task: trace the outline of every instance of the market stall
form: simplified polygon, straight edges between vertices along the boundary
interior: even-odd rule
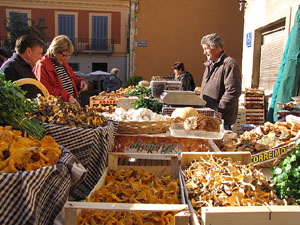
[[[114,139],[116,132],[116,127],[117,125],[110,121],[106,126],[93,129],[89,129],[75,128],[50,124],[44,124],[45,128],[45,133],[52,136],[58,143],[67,148],[71,151],[78,160],[87,170],[87,174],[80,182],[77,186],[70,194],[71,197],[75,199],[84,199],[93,188],[100,178],[106,163],[107,152],[113,147]]]
[[[132,87],[108,94],[102,93],[92,97],[89,106],[83,107],[68,104],[53,96],[37,98],[39,105],[37,113],[29,113],[29,117],[41,120],[45,135],[50,137],[62,147],[60,159],[52,165],[30,172],[21,170],[16,173],[1,173],[3,189],[8,190],[3,199],[1,209],[4,216],[0,218],[3,224],[25,224],[30,223],[47,224],[52,223],[65,204],[65,224],[85,224],[98,219],[129,222],[138,221],[142,223],[162,221],[166,224],[210,224],[225,221],[235,224],[236,220],[243,217],[247,225],[256,220],[258,224],[277,224],[288,216],[292,224],[298,220],[300,210],[296,204],[296,196],[285,199],[276,195],[269,179],[256,170],[250,162],[259,167],[266,166],[285,152],[296,148],[300,123],[294,118],[284,123],[265,124],[250,132],[239,136],[225,133],[221,115],[214,110],[203,107],[204,101],[195,93],[167,90],[159,99],[149,96],[149,87]],[[159,182],[159,196],[151,192],[158,188],[151,185]],[[197,161],[201,167],[188,168],[192,162]],[[74,168],[81,171],[74,181]],[[274,179],[281,180],[279,168]],[[272,219],[266,219],[265,215],[269,215],[272,209]],[[213,157],[227,158],[225,162]],[[289,205],[288,210],[278,205]],[[237,151],[224,154],[219,151]],[[221,142],[226,139],[237,142]],[[163,195],[173,193],[172,197]],[[135,97],[130,99],[129,92]],[[277,191],[284,193],[278,186]],[[118,188],[113,190],[111,184]],[[22,210],[28,212],[21,215]],[[216,173],[223,170],[223,174]],[[219,167],[214,169],[209,166]]]
[[[96,109],[87,107],[83,108],[77,105],[73,105],[65,102],[62,99],[51,96],[47,98],[41,97],[38,98],[39,103],[39,112],[31,116],[39,118],[44,122],[45,134],[53,137],[56,142],[70,150],[87,171],[86,176],[81,180],[79,185],[70,193],[70,196],[75,199],[84,199],[89,193],[100,178],[106,162],[107,152],[112,149],[118,125],[117,122],[109,121],[97,111],[99,108]]]
[[[138,152],[142,153],[179,154],[184,151],[212,151],[217,146],[210,140],[222,138],[224,131],[220,114],[213,110],[201,106],[205,103],[199,96],[191,92],[185,92],[178,90],[168,90],[162,94],[160,99],[151,97],[152,91],[157,89],[161,82],[153,81],[150,88],[139,86],[125,90],[121,90],[116,93],[101,93],[97,96],[91,97],[91,106],[95,107],[96,101],[105,105],[111,102],[117,105],[114,112],[105,115],[113,119],[118,121],[118,132],[115,138],[113,152]],[[181,109],[193,110],[194,116],[201,115],[211,117],[218,121],[217,127],[221,127],[218,132],[209,132],[192,130],[188,131],[183,128],[183,121],[176,123],[172,122],[172,114],[177,107],[174,117],[176,117],[176,112]],[[178,82],[168,84],[166,81],[163,85],[163,89],[169,86],[169,89],[174,89],[178,88]],[[199,107],[195,109],[192,107],[183,107],[186,105],[195,105]],[[185,101],[188,97],[189,102]],[[181,112],[184,114],[187,112]]]
[[[85,169],[79,164],[75,156],[68,150],[58,145],[51,136],[45,136],[40,140],[31,136],[22,135],[21,131],[12,129],[10,126],[0,127],[0,185],[1,194],[0,207],[0,224],[51,224],[62,209],[69,196],[71,189],[76,187],[77,183],[85,173]]]

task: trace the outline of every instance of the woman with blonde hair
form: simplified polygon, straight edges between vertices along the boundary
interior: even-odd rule
[[[37,79],[45,85],[51,95],[57,96],[61,96],[65,101],[72,103],[78,103],[77,99],[79,95],[79,91],[83,91],[87,89],[87,85],[84,78],[77,77],[68,63],[67,60],[73,53],[74,49],[73,45],[71,41],[67,36],[63,35],[59,35],[54,38],[51,43],[48,49],[46,54],[37,62],[33,70]]]

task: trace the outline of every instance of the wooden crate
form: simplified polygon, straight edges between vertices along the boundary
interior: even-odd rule
[[[300,206],[253,206],[251,207],[204,207],[202,211],[202,216],[204,225],[214,224],[212,225],[222,225],[226,224],[235,225],[271,225],[285,225],[283,224],[291,225],[299,225],[300,217]]]
[[[248,124],[263,125],[265,122],[265,110],[263,109],[246,109],[246,123]]]
[[[90,97],[90,107],[93,107],[94,105],[96,106],[101,104],[102,105],[116,105],[118,104],[118,100],[116,99],[109,99],[99,98],[95,96],[91,96],[93,97]]]
[[[201,212],[201,216],[203,220],[201,225],[222,225],[226,224],[235,225],[280,225],[286,224],[291,225],[298,225],[300,220],[300,206],[237,206],[235,207],[203,207]],[[226,153],[221,152],[217,153],[181,153],[181,167],[183,168],[187,166],[189,162],[199,159],[205,155],[213,155],[219,157],[231,157],[235,161],[240,161],[244,164],[250,163],[251,159],[251,154],[248,152],[230,152]],[[187,198],[187,202],[191,211],[191,216],[190,225],[200,225],[196,215],[193,211],[193,207],[191,203],[188,199],[186,188],[185,193]],[[182,179],[184,184],[183,177]]]
[[[248,152],[196,152],[198,153],[190,152],[182,152],[181,155],[181,168],[183,168],[187,167],[189,163],[195,160],[198,160],[206,156],[213,156],[225,158],[226,157],[231,157],[234,162],[236,161],[240,161],[244,164],[247,164],[251,162],[251,154]]]
[[[246,123],[249,124],[261,125],[264,124],[265,120],[265,103],[264,91],[259,89],[255,89],[247,88],[246,91],[244,99],[245,102],[244,102],[246,110]]]
[[[206,153],[202,152],[196,153],[187,152],[183,152],[182,154],[181,152],[181,169],[184,169],[188,167],[189,163],[202,158],[206,156],[213,156],[225,158],[227,157],[231,157],[234,162],[236,161],[240,161],[244,164],[246,164],[251,162],[251,154],[248,152],[214,152]],[[186,201],[189,207],[191,215],[190,220],[190,224],[193,225],[200,225],[200,224],[197,217],[195,213],[191,202],[190,201],[188,196],[188,192],[184,186]],[[185,183],[184,178],[182,174],[182,178],[183,186]],[[203,224],[206,225],[210,225],[208,224]],[[202,217],[203,219],[203,214]]]
[[[110,152],[108,156],[108,164],[103,173],[101,178],[89,195],[89,198],[93,193],[93,192],[101,187],[105,184],[105,177],[110,170],[118,170],[124,168],[132,168],[141,169],[154,173],[159,176],[171,175],[174,178],[178,178],[180,181],[181,200],[182,204],[142,204],[120,203],[77,202],[69,201],[65,204],[65,225],[73,225],[77,224],[77,213],[84,209],[93,210],[125,211],[131,212],[136,211],[145,212],[180,211],[175,216],[175,225],[188,225],[190,215],[187,204],[185,204],[185,197],[181,179],[179,175],[179,166],[178,155],[174,154],[164,155],[165,160],[156,160],[157,155],[153,154],[153,155],[137,153],[114,153]],[[133,163],[131,159],[135,159],[136,156],[140,158],[135,161],[139,163]],[[155,163],[149,163],[149,160],[152,160],[152,156]],[[141,155],[144,155],[144,159],[141,159]],[[162,155],[158,156],[162,158]]]

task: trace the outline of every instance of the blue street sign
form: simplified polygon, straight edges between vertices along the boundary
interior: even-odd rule
[[[252,39],[251,41],[252,36],[250,31],[249,33],[246,34],[246,45],[247,47],[251,47],[251,43]]]

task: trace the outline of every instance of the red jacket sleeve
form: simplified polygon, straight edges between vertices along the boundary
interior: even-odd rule
[[[62,89],[62,85],[60,80],[56,74],[55,70],[50,70],[45,68],[45,64],[44,66],[40,61],[38,61],[35,66],[33,70],[37,79],[46,87],[50,94],[51,95],[56,96],[60,96],[62,97],[64,101],[68,101],[70,97],[70,95],[68,92],[68,91]]]

